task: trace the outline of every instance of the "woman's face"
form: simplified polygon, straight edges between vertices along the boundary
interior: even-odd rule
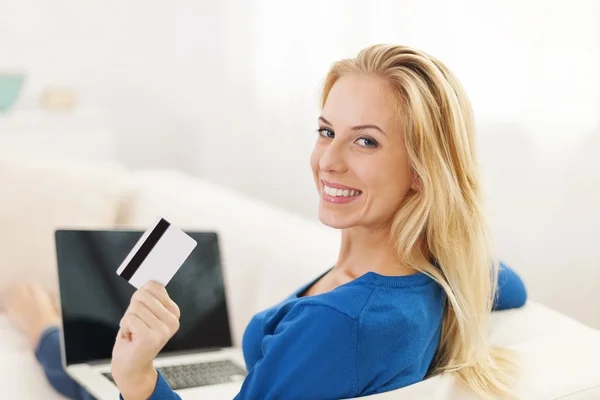
[[[345,229],[355,227],[379,228],[389,223],[400,206],[407,193],[414,185],[402,133],[397,126],[397,112],[389,102],[389,90],[382,78],[360,75],[350,75],[339,78],[330,92],[318,122],[319,134],[311,159],[311,166],[320,197],[319,218],[324,224],[337,229]]]

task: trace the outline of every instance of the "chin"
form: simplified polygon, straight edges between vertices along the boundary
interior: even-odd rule
[[[348,215],[343,215],[342,213],[334,212],[324,209],[320,206],[318,215],[320,222],[329,227],[336,229],[346,229],[352,227],[354,224],[351,217]]]

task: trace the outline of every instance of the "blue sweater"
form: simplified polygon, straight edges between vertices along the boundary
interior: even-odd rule
[[[309,297],[299,297],[300,293],[313,284],[316,280],[302,287],[281,303],[254,316],[244,333],[243,350],[248,373],[235,400],[314,399],[324,400],[357,397],[394,390],[423,380],[430,368],[439,344],[445,296],[440,286],[424,274],[395,277],[384,276],[370,272],[329,292]],[[495,309],[522,307],[526,300],[526,290],[520,278],[505,265],[501,265]],[[173,392],[159,372],[156,388],[149,400],[179,400],[179,396]]]

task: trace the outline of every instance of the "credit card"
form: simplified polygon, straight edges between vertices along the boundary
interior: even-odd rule
[[[150,280],[155,281],[166,286],[192,252],[197,245],[196,241],[180,229],[172,225],[162,217],[155,224],[148,228],[118,268],[116,273],[138,289]]]

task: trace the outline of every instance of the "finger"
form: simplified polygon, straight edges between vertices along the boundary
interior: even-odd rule
[[[125,320],[125,315],[124,315],[119,324],[120,330],[119,328],[118,336],[122,338],[125,338],[129,340],[131,339],[131,329],[128,324],[126,318]]]
[[[155,296],[169,311],[179,319],[180,317],[180,312],[179,308],[176,303],[172,301],[167,292],[164,286],[154,281],[149,281],[140,289],[146,290]]]
[[[127,308],[126,314],[131,314],[136,316],[144,322],[149,328],[156,329],[162,329],[162,324],[161,322],[154,313],[150,311],[146,305],[139,301],[135,301]]]
[[[155,315],[157,319],[164,323],[169,327],[176,330],[178,328],[179,324],[178,318],[163,305],[154,295],[149,292],[145,290],[142,290],[134,293],[135,301],[141,303],[145,306]]]
[[[151,293],[178,319],[180,318],[180,312],[179,308],[175,302],[171,299],[166,290],[164,286],[154,281],[148,281],[142,289],[146,290]]]
[[[124,339],[131,340],[131,333],[128,327],[127,327],[125,323],[124,326],[121,328],[119,330],[117,334],[117,339]]]
[[[130,332],[133,335],[138,335],[142,336],[147,335],[151,328],[143,321],[137,316],[133,314],[126,314],[123,320],[123,323],[126,328],[125,330]]]

